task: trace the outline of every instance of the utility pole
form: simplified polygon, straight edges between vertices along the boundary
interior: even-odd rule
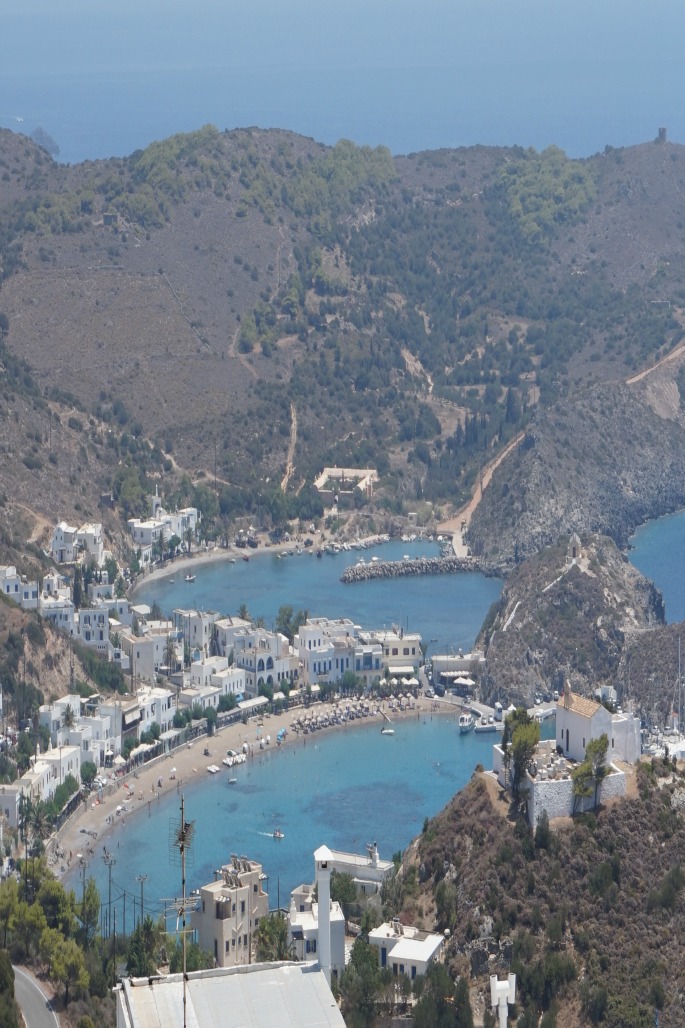
[[[112,866],[116,863],[116,859],[111,854],[107,853],[103,858],[105,863],[109,870],[108,904],[107,934],[109,934],[111,919],[111,896],[112,874]]]
[[[86,877],[86,873],[87,865],[85,860],[82,856],[80,860],[80,865],[82,877],[82,915],[85,905],[85,897]]]
[[[148,879],[149,875],[139,875],[135,878],[140,884],[140,890],[141,894],[140,903],[140,922],[142,926],[144,919],[144,884]]]

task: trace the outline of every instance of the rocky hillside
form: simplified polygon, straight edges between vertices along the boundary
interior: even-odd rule
[[[565,402],[537,411],[519,448],[497,469],[472,520],[468,538],[474,551],[506,568],[556,541],[563,534],[597,532],[609,535],[623,548],[636,527],[648,519],[685,506],[685,432],[678,422],[662,418],[627,387],[603,384],[570,396]]]
[[[663,623],[663,605],[659,592],[630,564],[609,538],[600,536],[583,537],[579,550],[580,556],[576,563],[569,561],[569,535],[564,536],[556,546],[548,547],[516,568],[506,580],[500,600],[492,608],[477,643],[485,649],[488,669],[482,684],[486,696],[531,706],[535,693],[562,689],[565,680],[570,680],[574,690],[587,694],[603,683],[615,685],[622,699],[626,691],[639,700],[626,686],[625,671],[628,648],[633,639]],[[638,673],[631,678],[637,688]]]
[[[196,478],[216,471],[223,513],[273,511],[282,482],[291,507],[324,463],[376,465],[382,474],[379,494],[397,513],[425,505],[459,504],[469,495],[485,456],[528,426],[532,414],[563,397],[563,411],[592,383],[622,381],[678,346],[682,335],[684,233],[676,216],[685,179],[685,147],[647,144],[574,162],[553,146],[543,152],[478,147],[400,157],[342,142],[332,149],[287,132],[247,130],[223,133],[208,127],[150,145],[126,158],[62,167],[23,136],[0,131],[0,329],[12,354],[26,359],[43,398],[65,403],[147,440]],[[527,498],[530,509],[548,495],[546,475],[556,475],[557,456],[537,449],[545,463]],[[601,497],[589,496],[582,527],[603,528]],[[582,448],[601,464],[605,441],[589,432]],[[672,500],[668,491],[658,491],[651,509],[639,500],[634,517]],[[501,547],[501,561],[511,560],[517,540],[508,529]],[[493,549],[484,523],[475,541]],[[530,546],[550,539],[543,524]],[[543,414],[533,432],[542,439]]]
[[[399,916],[406,922],[450,931],[447,959],[453,974],[467,975],[489,996],[488,975],[517,973],[518,1025],[543,1025],[571,1028],[600,1024],[608,1028],[651,1028],[658,1008],[660,1025],[675,1028],[685,1023],[685,1004],[681,985],[685,967],[680,940],[685,914],[681,861],[685,837],[685,783],[682,773],[662,764],[640,767],[629,798],[592,814],[531,833],[525,822],[512,819],[495,783],[479,773],[426,827],[404,856],[404,897]]]

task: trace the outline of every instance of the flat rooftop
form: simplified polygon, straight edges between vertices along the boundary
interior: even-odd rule
[[[247,965],[189,973],[187,989],[187,1028],[345,1028],[345,1024],[325,977],[316,964],[286,962],[280,963]],[[118,1011],[124,1014],[117,1022],[121,1028],[167,1028],[178,1023],[183,1004],[183,983],[181,974],[158,978],[124,979],[117,998]]]

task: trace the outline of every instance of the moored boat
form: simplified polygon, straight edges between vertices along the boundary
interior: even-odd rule
[[[468,732],[473,728],[475,723],[472,714],[469,712],[463,712],[459,718],[459,726],[460,732],[464,734]]]

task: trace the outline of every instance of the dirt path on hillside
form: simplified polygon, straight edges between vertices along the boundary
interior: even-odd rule
[[[635,384],[641,381],[657,369],[685,354],[685,343],[681,343],[678,347],[651,366],[626,380],[628,386]]]
[[[285,473],[281,483],[282,492],[286,492],[289,481],[293,473],[294,467],[294,457],[297,440],[297,432],[298,428],[297,415],[295,404],[291,402],[290,408],[291,412],[291,421],[290,440],[287,455]]]
[[[463,541],[463,534],[468,528],[473,515],[482,498],[484,492],[491,480],[493,474],[503,462],[518,446],[526,434],[522,430],[505,448],[498,456],[489,463],[481,473],[474,489],[473,496],[466,506],[459,511],[454,517],[444,522],[437,527],[439,532],[452,535],[454,549],[457,556],[464,557],[468,556],[466,545]]]
[[[651,366],[625,380],[628,386],[638,383],[657,369],[685,354],[685,342],[682,343]],[[673,310],[673,314],[682,325],[683,323],[683,314],[681,311]]]
[[[18,502],[14,505],[24,511],[28,516],[34,520],[34,524],[30,535],[26,542],[33,543],[39,543],[41,539],[45,536],[49,539],[54,523],[49,519],[38,513],[24,504]]]

